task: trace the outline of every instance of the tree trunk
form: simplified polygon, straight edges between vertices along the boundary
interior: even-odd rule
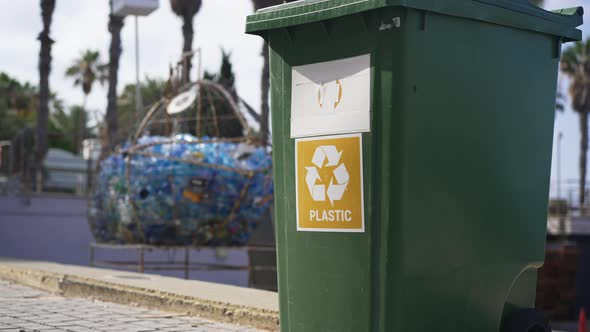
[[[269,115],[270,111],[269,104],[270,77],[269,58],[269,50],[268,43],[265,42],[263,46],[262,53],[264,60],[262,75],[261,80],[261,115],[260,128],[262,140],[262,145],[267,145],[269,137]]]
[[[51,69],[51,48],[54,41],[50,37],[50,29],[53,12],[55,8],[55,0],[41,0],[41,6],[43,25],[43,29],[38,38],[41,44],[39,56],[39,106],[37,116],[35,161],[36,177],[36,187],[37,191],[41,191],[43,181],[42,177],[43,161],[48,149],[48,128],[49,106],[50,97],[49,76]]]
[[[584,111],[579,113],[580,119],[580,132],[581,136],[580,149],[580,154],[579,165],[580,169],[579,190],[579,202],[580,210],[583,214],[584,210],[585,196],[586,172],[587,163],[588,141],[588,112]]]
[[[82,108],[82,112],[80,113],[80,117],[78,121],[76,133],[77,137],[75,141],[75,154],[80,155],[83,153],[83,147],[82,145],[85,138],[87,117],[86,116],[87,113],[86,108],[88,96],[87,94],[84,94],[83,104]]]
[[[116,16],[111,14],[109,18],[109,30],[111,34],[111,40],[109,52],[109,83],[107,100],[108,98],[107,108],[105,117],[106,127],[105,141],[103,143],[101,157],[104,157],[110,153],[119,142],[118,133],[117,91],[119,62],[122,51],[120,34],[124,24],[124,17]]]
[[[190,74],[192,67],[192,55],[184,56],[192,51],[192,47],[194,35],[193,22],[193,15],[189,13],[183,19],[183,25],[182,29],[184,42],[183,45],[183,59],[185,66],[183,69],[183,83],[187,83],[190,82]]]
[[[78,155],[84,156],[84,149],[83,142],[86,138],[87,129],[86,127],[88,120],[88,113],[86,109],[87,105],[88,94],[84,94],[83,105],[82,111],[80,115],[79,124],[78,123],[79,129],[78,128],[79,142],[75,143],[78,148]],[[85,194],[88,196],[92,187],[92,177],[93,175],[91,171],[92,167],[92,162],[91,158],[92,152],[92,147],[89,143],[88,148],[88,152],[86,164],[86,183]]]

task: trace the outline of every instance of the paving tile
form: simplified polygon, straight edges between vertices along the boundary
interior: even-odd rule
[[[55,332],[218,332],[262,332],[262,330],[249,329],[241,326],[216,322],[195,317],[189,317],[136,307],[117,304],[112,304],[90,299],[76,299],[64,298],[0,280],[0,332],[26,331]]]

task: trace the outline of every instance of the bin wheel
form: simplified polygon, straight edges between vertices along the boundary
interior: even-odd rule
[[[521,309],[517,310],[510,315],[504,325],[504,329],[501,330],[504,332],[551,332],[552,330],[549,324],[541,312],[535,309]]]

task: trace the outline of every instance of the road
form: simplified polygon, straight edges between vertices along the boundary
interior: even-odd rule
[[[152,332],[160,331],[169,332],[263,332],[263,331],[235,325],[215,322],[199,318],[189,317],[146,309],[102,302],[90,299],[79,299],[65,298],[0,280],[0,332],[55,332],[59,331],[82,332]]]

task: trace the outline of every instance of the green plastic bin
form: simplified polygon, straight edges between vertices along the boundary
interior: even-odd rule
[[[526,331],[536,323],[543,332],[542,317],[527,308],[534,307],[537,269],[543,264],[545,242],[557,73],[562,43],[581,39],[582,7],[548,13],[524,0],[302,0],[260,10],[247,18],[247,33],[261,35],[270,45],[272,121],[281,331],[327,332]]]

